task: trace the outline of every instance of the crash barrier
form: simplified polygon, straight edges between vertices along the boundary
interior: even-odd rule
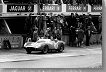
[[[21,48],[23,45],[23,37],[20,35],[15,35],[17,34],[13,35],[15,34],[11,34],[7,35],[0,35],[0,48],[6,48],[8,45],[8,48]]]
[[[90,44],[101,44],[102,42],[102,34],[92,34],[90,40]],[[63,35],[62,38],[62,40],[66,43],[64,44],[69,45],[69,35]],[[83,43],[84,45],[86,42],[86,36],[84,34]]]

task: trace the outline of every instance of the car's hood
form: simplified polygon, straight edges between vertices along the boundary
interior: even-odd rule
[[[38,48],[42,46],[42,44],[45,44],[43,43],[32,42],[28,42],[24,44],[24,47],[29,47]]]

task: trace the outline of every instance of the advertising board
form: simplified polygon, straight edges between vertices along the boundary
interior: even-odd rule
[[[88,6],[78,5],[66,5],[66,12],[87,12],[88,10]]]
[[[60,5],[54,5],[50,4],[52,5],[43,5],[42,10],[38,5],[38,11],[41,12],[61,12],[62,10],[62,6]]]
[[[34,12],[34,5],[23,5],[19,4],[21,5],[7,5],[7,12]]]

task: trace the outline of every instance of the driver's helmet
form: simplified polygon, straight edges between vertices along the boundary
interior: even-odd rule
[[[27,42],[31,42],[31,38],[28,38]]]

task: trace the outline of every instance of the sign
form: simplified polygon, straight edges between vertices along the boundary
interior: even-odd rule
[[[1,35],[0,38],[0,46],[2,46],[4,40],[9,40],[10,43],[12,48],[22,47],[23,41],[23,40],[22,36],[16,35]]]
[[[91,12],[102,12],[102,6],[95,6],[97,5],[91,7]]]
[[[33,12],[34,10],[34,5],[7,5],[7,12]]]
[[[88,10],[88,6],[78,5],[66,5],[66,12],[87,12]]]
[[[62,6],[60,5],[43,5],[43,8],[41,10],[39,6],[38,10],[39,8],[39,12],[61,12],[62,10]]]

